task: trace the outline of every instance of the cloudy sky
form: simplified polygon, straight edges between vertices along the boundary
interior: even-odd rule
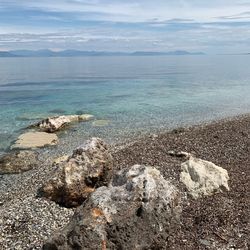
[[[235,53],[250,52],[250,0],[133,0],[12,0],[0,0],[0,50],[21,49],[51,49],[55,50],[70,49],[115,51],[163,51],[178,50],[201,51],[209,53]]]

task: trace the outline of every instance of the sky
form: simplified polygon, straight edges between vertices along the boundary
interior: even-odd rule
[[[250,0],[129,0],[0,0],[0,50],[31,49],[44,49],[61,50],[68,49],[110,51],[170,51],[175,50],[202,51],[208,53],[239,53],[250,52]]]

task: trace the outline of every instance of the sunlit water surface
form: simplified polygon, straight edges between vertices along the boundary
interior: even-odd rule
[[[0,58],[0,151],[6,150],[12,142],[23,131],[22,129],[42,118],[55,115],[88,113],[94,115],[96,120],[108,120],[100,126],[94,126],[93,121],[76,125],[60,135],[62,143],[66,146],[79,144],[86,138],[93,136],[101,136],[110,141],[117,140],[140,133],[155,132],[161,129],[167,129],[178,126],[195,124],[201,122],[249,112],[250,108],[250,56],[147,56],[135,57],[130,56],[126,57],[96,57],[62,58]]]

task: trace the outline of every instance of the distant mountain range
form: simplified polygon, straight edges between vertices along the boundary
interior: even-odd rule
[[[127,52],[118,52],[96,51],[88,51],[72,50],[54,51],[45,49],[43,50],[18,50],[4,51],[0,51],[0,57],[71,57],[92,56],[153,56],[174,55],[202,55],[206,54],[202,52],[191,52],[180,50],[176,51],[162,52],[150,52],[145,51]]]

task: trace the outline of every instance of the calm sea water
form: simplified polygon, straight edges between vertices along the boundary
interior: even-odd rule
[[[225,117],[227,116],[249,112],[250,108],[250,56],[165,56],[159,57],[92,57],[70,58],[0,58],[0,151],[6,150],[14,139],[21,133],[23,128],[41,118],[52,115],[61,114],[89,113],[95,115],[96,119],[109,120],[109,125],[102,127],[94,127],[92,122],[82,123],[76,126],[69,132],[71,141],[77,138],[84,138],[92,135],[119,138],[126,134],[147,131],[155,131],[162,128],[167,128]]]

